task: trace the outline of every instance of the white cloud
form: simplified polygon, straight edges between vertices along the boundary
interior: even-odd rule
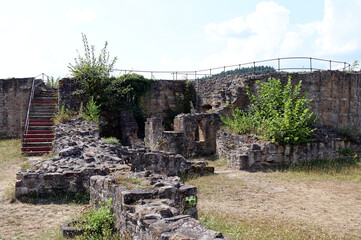
[[[73,25],[82,23],[86,22],[90,22],[94,20],[95,19],[97,15],[94,11],[90,9],[86,9],[82,10],[77,8],[70,9],[67,15],[68,24]]]
[[[325,0],[325,8],[323,21],[316,25],[316,29],[319,35],[316,41],[316,45],[320,54],[340,54],[349,53],[361,49],[361,33],[359,30],[361,19],[360,11],[361,5],[361,0],[350,0],[346,1],[332,0]]]
[[[218,24],[214,23],[208,24],[205,28],[206,39],[211,40],[224,41],[226,45],[224,50],[220,53],[209,56],[203,61],[199,63],[187,63],[187,65],[194,66],[199,66],[199,68],[207,68],[211,66],[221,66],[235,64],[250,61],[277,57],[282,53],[287,54],[292,52],[291,50],[297,49],[303,43],[297,33],[287,31],[290,29],[290,12],[284,7],[272,1],[258,3],[255,11],[246,16],[239,16],[224,22]],[[173,65],[176,63],[183,68],[182,61],[176,61],[168,59],[168,61],[162,61],[165,66]]]
[[[165,66],[170,66],[179,68],[189,66],[199,66],[196,68],[208,68],[211,66],[222,66],[267,59],[272,58],[298,56],[329,58],[344,58],[349,54],[361,51],[361,31],[359,31],[359,25],[361,22],[361,14],[358,13],[361,8],[361,0],[350,0],[346,1],[334,0],[325,0],[325,4],[324,15],[322,19],[304,24],[290,23],[290,11],[284,7],[272,1],[258,3],[255,11],[246,16],[238,16],[232,19],[218,23],[211,23],[205,26],[205,34],[207,40],[224,42],[226,47],[219,53],[210,55],[200,62],[185,62],[184,60],[176,61],[169,58],[161,63]]]

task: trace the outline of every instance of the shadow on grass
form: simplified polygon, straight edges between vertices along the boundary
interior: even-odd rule
[[[314,161],[297,164],[293,164],[287,167],[282,168],[278,169],[281,171],[302,172],[313,172],[329,174],[340,173],[348,173],[349,171],[356,170],[361,170],[361,159],[357,157],[345,157],[343,158],[338,158],[327,160],[316,160]]]
[[[58,192],[51,194],[35,194],[35,193],[27,195],[28,196],[23,196],[19,199],[18,200],[24,203],[39,205],[50,204],[85,204],[83,205],[89,204],[90,198],[90,197],[89,193],[69,192],[56,191]]]

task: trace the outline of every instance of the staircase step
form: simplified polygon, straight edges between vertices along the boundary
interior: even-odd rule
[[[32,100],[32,104],[48,104],[48,103],[52,104],[56,104],[58,102],[55,100],[50,101],[48,100],[39,100],[41,101]]]
[[[48,122],[29,122],[29,126],[31,127],[32,126],[53,126],[54,124],[54,122],[52,121]]]
[[[34,116],[30,116],[30,119],[34,118],[35,120],[35,118],[38,119],[51,120],[55,118],[55,116],[41,116],[37,115],[37,116],[32,117]]]
[[[29,130],[53,130],[53,126],[29,126]]]
[[[30,119],[29,121],[30,123],[34,122],[38,122],[51,123],[49,122],[53,123],[53,121],[51,120],[37,119]]]
[[[28,135],[31,134],[53,134],[53,131],[51,130],[28,130]]]
[[[25,142],[28,143],[45,143],[50,142],[54,140],[54,138],[27,138]]]
[[[27,139],[32,138],[54,138],[54,135],[52,134],[29,134],[28,132]]]
[[[50,147],[52,146],[52,142],[25,142],[23,145],[24,148],[31,147]]]
[[[52,149],[52,147],[50,146],[46,146],[42,147],[22,147],[22,149],[20,150],[25,151],[31,151],[29,152],[34,151],[51,151]]]

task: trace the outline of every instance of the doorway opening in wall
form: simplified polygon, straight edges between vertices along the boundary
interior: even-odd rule
[[[204,142],[205,140],[203,125],[201,121],[198,121],[196,130],[195,135],[195,141]]]

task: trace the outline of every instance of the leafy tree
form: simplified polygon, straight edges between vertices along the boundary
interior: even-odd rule
[[[109,77],[111,72],[112,71],[117,60],[117,57],[110,59],[110,55],[107,49],[108,43],[106,42],[98,57],[95,52],[95,46],[93,45],[90,46],[86,35],[82,33],[82,38],[84,49],[84,57],[78,52],[78,57],[74,59],[76,64],[69,63],[68,67],[70,71],[72,77],[76,79],[80,85],[81,89],[80,88],[79,93],[84,93],[89,96],[93,96],[96,102],[102,101],[103,94],[110,81]]]

